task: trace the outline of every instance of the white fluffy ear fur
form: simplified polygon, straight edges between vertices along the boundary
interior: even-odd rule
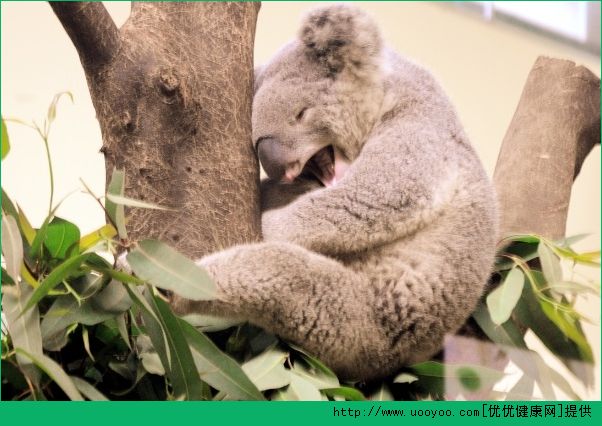
[[[363,71],[371,71],[378,66],[382,47],[382,41],[378,28],[372,18],[364,12],[354,6],[342,4],[325,7],[321,7],[310,12],[303,20],[299,34],[299,39],[305,47],[306,52],[309,57],[325,65],[328,69],[329,73],[333,75],[345,70],[361,75]]]

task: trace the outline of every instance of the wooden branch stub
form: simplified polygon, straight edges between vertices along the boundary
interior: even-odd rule
[[[66,31],[76,48],[84,68],[92,68],[99,67],[109,62],[119,47],[120,39],[118,29],[102,2],[48,2]]]
[[[534,233],[556,239],[564,236],[572,184],[579,171],[584,160],[595,144],[600,142],[600,78],[584,67],[576,65],[571,61],[539,57],[529,75],[517,108],[502,144],[495,171],[494,180],[500,204],[502,236],[512,233]]]

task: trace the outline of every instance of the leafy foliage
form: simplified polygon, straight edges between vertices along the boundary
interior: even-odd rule
[[[566,278],[560,261],[599,267],[600,252],[578,253],[571,248],[572,239],[555,242],[533,235],[516,235],[501,242],[492,282],[498,283],[475,311],[473,319],[487,337],[501,348],[525,375],[504,395],[491,389],[507,374],[502,370],[483,365],[445,363],[434,360],[409,366],[394,376],[377,383],[356,383],[340,380],[333,371],[306,352],[248,324],[200,315],[175,316],[162,289],[196,300],[213,300],[217,291],[206,273],[190,260],[159,241],[148,240],[134,243],[127,239],[124,206],[139,208],[165,208],[124,197],[125,173],[115,169],[104,204],[86,188],[105,210],[109,223],[82,237],[78,226],[55,215],[56,208],[51,197],[48,216],[38,229],[31,226],[24,212],[2,190],[2,394],[5,399],[174,400],[184,399],[219,400],[358,400],[425,399],[449,397],[451,384],[466,394],[480,392],[481,398],[530,398],[536,383],[545,399],[554,399],[556,387],[572,398],[579,398],[565,377],[547,365],[539,354],[531,350],[523,337],[528,329],[586,385],[591,384],[593,355],[580,323],[587,319],[575,309],[575,298],[584,294],[600,295],[600,285]],[[43,138],[46,148],[60,93],[51,103],[44,126],[31,125]],[[125,251],[134,274],[121,270],[113,260],[117,252]],[[2,159],[9,153],[8,131],[2,119]]]

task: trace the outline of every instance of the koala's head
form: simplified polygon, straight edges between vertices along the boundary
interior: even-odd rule
[[[371,18],[357,8],[347,5],[336,5],[317,9],[307,15],[303,22],[297,39],[285,46],[267,65],[256,71],[253,107],[253,140],[263,167],[270,178],[290,182],[302,175],[314,176],[326,186],[332,186],[343,177],[348,164],[357,157],[379,114],[384,91],[381,66],[382,44],[379,32]]]

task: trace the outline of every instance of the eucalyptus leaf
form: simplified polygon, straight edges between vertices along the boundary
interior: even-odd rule
[[[16,208],[8,195],[4,190],[2,187],[1,191],[2,195],[1,200],[2,209],[5,214],[13,217],[18,220],[18,213]]]
[[[543,241],[538,244],[538,252],[542,270],[547,282],[550,283],[558,282],[563,280],[562,276],[562,272],[559,260],[557,256],[548,247]]]
[[[83,379],[74,376],[70,376],[70,378],[76,387],[83,396],[92,401],[106,401],[109,399],[99,391],[93,386],[89,383]]]
[[[25,215],[21,207],[17,204],[18,212],[18,220],[22,235],[24,236],[29,246],[31,246],[35,238],[36,232],[31,225],[29,221]]]
[[[524,340],[523,334],[512,321],[507,321],[501,325],[496,325],[493,321],[487,309],[484,304],[479,304],[473,313],[473,317],[479,326],[488,337],[494,342],[504,345],[525,349],[527,348],[526,344]]]
[[[539,302],[534,294],[531,286],[524,286],[521,298],[515,309],[515,314],[518,321],[524,326],[529,327],[542,342],[542,343],[571,368],[567,361],[581,358],[579,350],[576,344],[565,335],[544,313]]]
[[[14,282],[18,282],[20,275],[20,271],[23,260],[23,245],[17,222],[13,216],[7,215],[2,215],[2,236],[1,234],[2,250],[6,266],[6,270]]]
[[[106,224],[100,228],[82,237],[79,242],[79,246],[81,253],[95,246],[102,241],[111,239],[118,234],[112,224]]]
[[[577,345],[582,359],[588,362],[593,362],[593,355],[591,347],[588,342],[579,325],[577,320],[573,318],[564,311],[546,300],[540,299],[539,302],[544,313],[563,333]]]
[[[10,145],[7,127],[3,118],[1,120],[1,159],[3,160],[9,152],[10,150]]]
[[[263,396],[236,361],[225,354],[208,338],[184,320],[179,320],[183,332],[191,348],[196,367],[202,379],[214,388],[225,393],[234,398],[246,400],[264,400]]]
[[[112,203],[125,206],[132,207],[151,209],[164,210],[173,210],[173,209],[166,207],[130,198],[120,195],[115,194],[107,193],[107,199],[111,201]]]
[[[323,399],[320,392],[316,386],[305,378],[296,374],[293,370],[290,374],[290,382],[287,388],[283,391],[282,396],[284,400],[291,401],[319,401]]]
[[[341,386],[342,387],[334,388],[322,389],[321,392],[326,395],[330,397],[341,397],[349,401],[365,401],[366,399],[364,395],[360,391],[356,389],[351,387]]]
[[[40,284],[34,291],[26,305],[25,310],[29,309],[40,301],[44,297],[48,294],[48,292],[80,268],[81,264],[86,261],[90,254],[82,254],[70,258],[66,260],[52,271]]]
[[[395,383],[412,383],[420,379],[416,376],[412,374],[404,372],[396,376],[393,381]]]
[[[168,344],[166,350],[170,351],[171,357],[171,363],[164,367],[172,385],[176,399],[182,397],[188,400],[194,400],[203,399],[204,393],[203,386],[198,373],[196,370],[194,360],[184,334],[181,323],[178,319],[171,311],[169,307],[164,301],[153,295],[149,291],[146,295],[147,301],[154,311],[161,323]],[[151,337],[153,344],[156,348],[157,339]]]
[[[216,290],[215,285],[206,272],[192,261],[179,253],[169,246],[158,241],[150,240],[144,240],[139,243],[136,248],[127,255],[127,261],[137,276],[160,288],[172,291],[185,298],[192,300],[212,300],[216,298]]]
[[[125,226],[125,216],[124,205],[112,202],[108,197],[105,201],[105,208],[108,215],[117,228],[118,234],[121,239],[127,239],[127,232]],[[125,173],[123,170],[119,170],[115,168],[112,173],[111,180],[107,186],[107,194],[119,196],[124,196],[125,180]]]
[[[524,373],[517,382],[508,392],[506,396],[506,400],[511,401],[518,401],[522,400],[525,401],[532,400],[533,396],[535,381],[533,378],[525,374]]]
[[[30,248],[30,256],[34,259],[43,259],[43,245],[49,223],[52,218],[52,215],[48,215],[45,219],[42,225],[36,232],[36,234]]]
[[[334,376],[327,375],[320,371],[313,369],[311,370],[305,367],[300,363],[295,363],[295,364],[292,370],[296,375],[303,378],[311,383],[318,389],[338,388],[340,385],[338,378]]]
[[[507,321],[510,317],[514,308],[519,300],[524,286],[524,275],[518,267],[514,267],[507,275],[503,282],[487,296],[486,301],[492,321],[496,324],[500,325]]]
[[[71,379],[56,362],[42,353],[32,354],[21,348],[17,347],[14,350],[19,354],[28,358],[37,366],[47,374],[65,393],[71,400],[83,400],[83,398]]]
[[[49,106],[47,114],[48,126],[50,126],[55,119],[56,117],[56,107],[58,102],[64,94],[70,98],[71,102],[73,102],[73,96],[71,92],[67,91],[62,91],[64,92],[57,93],[54,97],[52,101]]]
[[[149,337],[145,335],[141,335],[136,338],[136,347],[143,366],[146,371],[152,374],[160,375],[161,376],[165,375],[165,370],[161,362],[161,360],[154,348]]]
[[[181,317],[187,322],[203,332],[213,332],[225,330],[234,326],[241,324],[242,321],[238,319],[233,319],[225,318],[209,315],[194,313],[189,313]]]
[[[41,324],[42,333],[44,340],[51,339],[57,333],[73,324],[82,324],[90,326],[101,323],[126,311],[131,305],[131,300],[121,284],[112,282],[109,285],[93,296],[81,302],[71,295],[58,296],[46,313]],[[81,292],[92,292],[102,284],[104,277],[90,274],[80,279],[74,287]]]
[[[54,217],[48,225],[44,241],[44,245],[48,250],[52,257],[58,259],[64,259],[67,255],[69,250],[79,245],[80,232],[78,227],[72,223],[58,217]]]
[[[269,389],[278,389],[288,385],[290,382],[290,372],[286,370],[283,364],[288,355],[287,353],[274,348],[270,348],[258,356],[246,362],[242,366],[243,370],[254,384],[261,391]]]
[[[24,310],[25,301],[30,297],[33,290],[22,282],[15,286],[3,286],[2,291],[2,309],[5,316],[7,326],[14,347],[20,347],[29,353],[34,354],[41,354],[43,353],[39,314],[37,306],[22,315],[21,314]],[[25,373],[36,385],[39,381],[39,373],[36,368],[32,366],[32,361],[27,357],[18,354],[17,360]]]

